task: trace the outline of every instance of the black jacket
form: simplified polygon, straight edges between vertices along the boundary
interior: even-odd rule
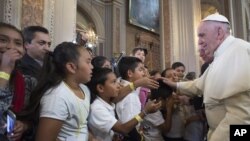
[[[29,75],[37,79],[42,67],[41,67],[39,63],[37,62],[27,54],[25,54],[18,64],[18,69],[25,75]]]

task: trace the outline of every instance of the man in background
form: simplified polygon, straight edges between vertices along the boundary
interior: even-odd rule
[[[43,60],[46,53],[50,51],[51,40],[50,39],[48,30],[46,28],[39,26],[29,26],[25,28],[24,28],[22,32],[23,32],[24,40],[24,45],[26,52],[26,53],[23,58],[22,58],[18,67],[22,71],[24,75],[29,75],[34,77],[37,79],[40,71],[43,64]]]

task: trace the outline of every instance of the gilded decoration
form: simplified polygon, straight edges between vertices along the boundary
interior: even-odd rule
[[[23,0],[22,3],[22,27],[25,27],[31,25],[42,25],[43,23],[43,14],[44,4],[44,0]]]

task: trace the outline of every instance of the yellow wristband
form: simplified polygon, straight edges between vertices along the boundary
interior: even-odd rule
[[[4,79],[8,81],[10,78],[10,74],[6,73],[7,72],[0,71],[0,78]]]
[[[139,122],[142,122],[144,120],[138,115],[137,114],[134,118]]]
[[[129,84],[130,88],[130,89],[134,91],[135,89],[134,83],[133,82]]]

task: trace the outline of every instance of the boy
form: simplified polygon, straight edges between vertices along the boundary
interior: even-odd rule
[[[146,48],[137,47],[133,49],[132,52],[132,56],[139,58],[142,62],[143,64],[145,60],[145,58],[147,54],[148,53]]]
[[[142,62],[139,58],[133,57],[123,57],[120,61],[118,65],[119,74],[121,75],[122,80],[121,84],[124,86],[130,85],[129,86],[135,91],[133,91],[129,94],[122,100],[116,104],[116,110],[119,120],[123,123],[127,122],[129,120],[141,112],[141,103],[139,97],[139,89],[135,89],[133,83],[131,83],[143,77],[144,77],[144,66]],[[128,139],[133,140],[133,141],[140,140],[140,136],[137,131],[136,128],[129,133],[129,135]]]
[[[145,74],[143,75],[148,76],[149,76],[149,74],[147,66],[145,66],[145,64],[144,64],[147,53],[148,53],[146,48],[138,47],[137,47],[133,49],[132,52],[132,56],[133,56],[140,59],[144,65],[144,72]],[[149,89],[145,87],[141,87],[139,91],[139,97],[141,104],[142,109],[145,105],[148,98],[148,96],[150,93],[150,89]]]

